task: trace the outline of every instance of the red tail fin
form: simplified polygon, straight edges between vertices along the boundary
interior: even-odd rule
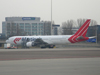
[[[87,37],[85,37],[87,32],[88,27],[90,23],[90,19],[88,19],[80,28],[75,34],[68,39],[71,43],[79,42],[84,41],[90,39]]]
[[[84,36],[85,38],[87,31],[88,27],[90,23],[90,19],[88,19],[80,28],[74,35],[80,36]]]

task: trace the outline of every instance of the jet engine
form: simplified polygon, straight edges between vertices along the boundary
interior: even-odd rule
[[[34,42],[27,42],[26,45],[27,47],[31,47],[34,46]]]

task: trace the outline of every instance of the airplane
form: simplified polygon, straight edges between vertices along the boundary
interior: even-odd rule
[[[28,47],[40,46],[42,48],[48,48],[46,47],[51,48],[55,47],[55,45],[60,45],[64,44],[73,43],[84,41],[89,39],[90,38],[92,37],[86,37],[86,34],[90,23],[90,19],[87,19],[86,21],[79,29],[74,35],[56,35],[42,36],[14,36],[7,39],[9,40],[6,40],[6,43],[9,43],[13,45],[22,45],[22,43],[26,43],[24,44]]]

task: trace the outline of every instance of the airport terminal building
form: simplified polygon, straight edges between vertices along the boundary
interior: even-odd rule
[[[23,35],[43,35],[44,33],[44,22],[42,22],[40,21],[40,17],[6,17],[4,22],[2,22],[2,33],[5,34],[7,35],[5,36],[9,36],[14,35],[12,36],[16,35],[20,35],[18,34]]]

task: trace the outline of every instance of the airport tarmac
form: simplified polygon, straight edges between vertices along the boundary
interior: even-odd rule
[[[34,59],[49,59],[64,58],[87,58],[96,57],[100,57],[100,52],[99,48],[60,48],[50,49],[46,48],[48,49],[4,49],[0,50],[0,61],[5,60],[19,60]]]
[[[100,58],[65,58],[63,59],[43,59],[27,60],[15,60],[13,61],[14,60],[8,61],[0,61],[0,75],[100,75]]]
[[[0,49],[0,75],[100,75],[100,49],[98,48],[58,48],[60,49],[57,48],[53,49]]]
[[[23,49],[18,48],[20,49],[0,49],[0,51],[50,51],[48,50],[52,51],[57,50],[57,51],[62,50],[100,50],[100,48],[75,48],[71,47],[73,48],[42,48],[44,49],[38,48],[31,48],[27,49],[29,48]]]

